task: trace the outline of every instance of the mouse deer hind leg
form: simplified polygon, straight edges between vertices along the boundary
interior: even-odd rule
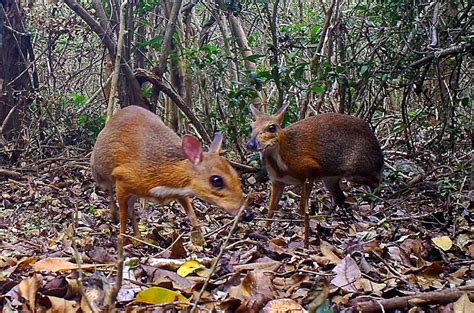
[[[327,177],[321,178],[325,187],[330,193],[332,197],[333,206],[334,205],[336,205],[342,208],[344,204],[346,197],[341,189],[339,184],[341,177],[337,176],[331,176]]]

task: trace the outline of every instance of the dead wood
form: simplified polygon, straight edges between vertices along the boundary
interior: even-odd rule
[[[383,308],[384,311],[398,309],[407,310],[412,307],[416,306],[434,304],[447,304],[456,301],[463,293],[467,292],[470,300],[474,301],[474,286],[467,286],[463,288],[443,290],[416,294],[411,296],[400,297],[388,299],[378,299],[357,303],[357,310],[361,312],[381,312]]]

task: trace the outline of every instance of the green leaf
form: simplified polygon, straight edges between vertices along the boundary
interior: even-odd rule
[[[150,40],[145,44],[149,46],[150,46],[154,49],[160,51],[161,51],[163,41],[164,37],[165,36],[161,35]]]
[[[368,77],[369,66],[367,65],[363,65],[360,70],[360,75],[364,77]]]
[[[337,66],[336,69],[336,73],[340,74],[345,72],[346,70],[346,68],[342,66]]]
[[[85,95],[75,93],[71,93],[70,96],[74,103],[76,107],[82,107],[82,105],[86,102],[87,98]]]
[[[256,73],[256,77],[262,78],[266,80],[270,79],[272,76],[271,72],[269,71],[257,71]]]
[[[145,303],[150,304],[160,304],[176,302],[189,302],[189,299],[184,296],[178,292],[164,288],[160,287],[152,287],[138,293],[134,301],[135,302]]]
[[[216,45],[210,44],[206,44],[204,45],[203,45],[201,49],[206,52],[210,53],[211,54],[216,54],[219,50],[219,49]]]
[[[320,28],[321,28],[320,25],[316,25],[311,28],[310,33],[311,42],[315,42],[317,40]]]
[[[325,92],[325,88],[322,86],[315,86],[311,88],[311,91],[317,94],[323,94]]]

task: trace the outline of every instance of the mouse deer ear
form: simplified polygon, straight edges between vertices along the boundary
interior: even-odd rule
[[[283,122],[284,117],[287,110],[289,106],[289,103],[285,103],[287,104],[283,104],[274,116],[281,125]]]
[[[220,150],[222,146],[223,139],[223,135],[219,132],[217,133],[216,133],[212,142],[209,149],[209,152],[217,154],[219,154]]]
[[[195,165],[199,164],[202,160],[203,150],[202,151],[202,146],[199,140],[195,137],[191,135],[185,135],[182,140],[182,150],[188,159]]]
[[[253,116],[257,116],[255,117],[260,116],[264,114],[253,104],[251,104],[250,107],[251,112],[255,115]]]

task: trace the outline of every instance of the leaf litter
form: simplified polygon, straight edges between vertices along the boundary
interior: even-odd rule
[[[435,292],[456,291],[455,296],[444,301],[412,302],[411,306],[419,306],[434,312],[472,312],[474,289],[474,230],[466,189],[445,197],[431,191],[423,192],[423,186],[409,186],[400,181],[382,184],[380,195],[371,199],[356,187],[345,185],[352,195],[353,209],[349,212],[331,207],[329,198],[322,187],[313,192],[311,203],[312,214],[309,250],[304,248],[296,188],[285,194],[270,231],[264,228],[269,192],[268,182],[252,179],[252,186],[244,186],[250,194],[254,219],[249,222],[241,222],[198,304],[199,311],[260,312],[326,312],[368,310],[373,302],[406,297],[418,299]],[[94,312],[104,308],[106,296],[115,281],[116,245],[117,226],[110,222],[107,197],[94,184],[87,169],[87,162],[82,159],[73,162],[57,161],[32,171],[25,171],[20,178],[1,181],[0,193],[2,197],[0,216],[0,305],[4,311]],[[195,199],[194,204],[205,234],[207,245],[202,249],[192,246],[189,239],[191,228],[183,210],[176,204],[162,207],[147,203],[137,206],[144,243],[126,245],[123,289],[118,295],[117,306],[122,311],[169,309],[188,310],[210,272],[210,267],[228,233],[232,219],[220,210]],[[433,176],[424,178],[431,185],[437,178]],[[245,173],[246,180],[254,176]]]

